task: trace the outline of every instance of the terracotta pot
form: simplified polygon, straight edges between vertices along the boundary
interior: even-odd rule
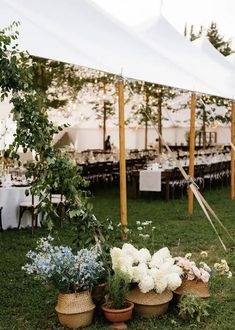
[[[83,291],[85,292],[78,293],[66,294],[60,293],[58,297],[58,301],[57,305],[55,309],[58,315],[59,320],[62,325],[69,328],[77,329],[80,327],[87,326],[92,323],[95,306],[92,300],[91,295],[89,291]]]
[[[202,298],[206,299],[210,297],[209,289],[208,287],[208,283],[205,283],[200,280],[195,280],[183,280],[181,286],[177,288],[174,292],[176,300],[178,303],[181,296],[182,295],[186,293],[192,293],[197,295]]]
[[[109,321],[113,323],[111,326],[112,328],[119,329],[125,329],[128,327],[127,326],[124,322],[128,321],[131,318],[134,305],[132,302],[126,302],[127,307],[126,307],[122,309],[114,309],[110,308],[108,304],[103,304],[101,308],[102,308],[105,318]]]
[[[163,314],[168,310],[169,304],[169,303],[173,297],[173,295],[171,291],[165,290],[163,293],[159,294],[152,290],[150,292],[146,293],[142,293],[138,287],[137,287],[130,291],[128,295],[127,299],[135,304],[134,311],[137,314],[142,317],[146,318],[159,316]]]

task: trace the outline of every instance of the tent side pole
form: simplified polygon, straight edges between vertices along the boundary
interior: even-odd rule
[[[235,152],[233,148],[231,146],[231,174],[230,181],[231,179],[230,186],[230,199],[233,200],[234,200],[235,196]],[[231,141],[235,146],[235,103],[233,100],[232,104],[231,123]]]
[[[195,123],[196,103],[196,97],[195,93],[192,93],[191,96],[191,107],[190,124],[190,128],[189,147],[189,175],[190,177],[194,177],[194,165],[195,145]],[[194,198],[192,190],[189,187],[188,192],[188,211],[191,215],[193,212],[193,200]]]
[[[127,219],[127,203],[126,180],[126,170],[125,147],[125,134],[124,111],[124,81],[121,79],[119,79],[117,84],[118,86],[118,97],[119,119],[119,162],[120,184],[120,219],[122,227],[122,239],[126,239],[127,237],[126,233]]]

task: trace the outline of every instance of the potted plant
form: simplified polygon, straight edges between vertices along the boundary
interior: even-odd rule
[[[26,256],[31,260],[23,268],[28,275],[33,275],[35,279],[47,284],[53,284],[59,291],[58,302],[56,308],[57,313],[61,324],[70,328],[77,328],[91,324],[93,317],[95,306],[91,297],[90,291],[103,271],[103,266],[102,262],[98,260],[98,254],[95,248],[91,249],[81,249],[74,255],[70,247],[52,245],[53,238],[49,236],[38,240],[35,251],[29,251]]]
[[[119,329],[126,329],[127,327],[124,322],[128,321],[131,317],[134,306],[132,302],[127,301],[127,295],[129,291],[129,281],[124,275],[117,271],[113,275],[109,275],[108,286],[107,302],[101,306],[103,311],[104,315],[108,321],[112,322],[112,328]]]
[[[184,257],[176,257],[175,260],[176,265],[180,267],[182,271],[181,278],[182,276],[182,282],[181,286],[177,288],[174,292],[178,297],[177,298],[179,301],[179,296],[185,293],[192,293],[197,295],[202,298],[207,298],[211,295],[209,293],[208,282],[210,278],[211,269],[206,263],[202,261],[197,265],[195,261],[191,260],[191,253],[187,253]]]
[[[174,260],[171,256],[168,248],[163,248],[158,251],[152,256],[148,250],[144,248],[139,250],[130,244],[125,243],[121,249],[115,247],[111,249],[112,267],[114,271],[120,271],[120,274],[125,274],[130,280],[134,284],[134,288],[128,293],[128,300],[135,304],[135,312],[141,316],[146,317],[159,316],[167,311],[169,303],[173,296],[172,291],[181,285],[182,281],[180,276],[181,274],[181,269],[174,264]]]
[[[208,316],[209,314],[208,310],[210,306],[209,305],[206,300],[203,299],[197,295],[190,293],[186,293],[188,294],[183,294],[180,299],[180,301],[178,305],[179,309],[179,314],[183,320],[194,319],[198,322],[200,322],[202,318]]]

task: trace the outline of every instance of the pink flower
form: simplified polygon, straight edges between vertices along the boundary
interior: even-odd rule
[[[208,282],[210,278],[210,274],[205,270],[202,268],[200,268],[200,272],[201,274],[200,279],[205,283],[207,283]]]
[[[193,274],[191,271],[187,274],[187,279],[190,280],[194,280],[195,278],[194,272]]]
[[[201,275],[201,273],[199,269],[195,266],[192,266],[192,270],[196,277],[200,279]]]

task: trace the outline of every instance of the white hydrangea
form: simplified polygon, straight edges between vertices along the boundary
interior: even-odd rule
[[[168,248],[167,247],[163,247],[165,248],[162,248],[155,253],[156,254],[159,256],[161,256],[163,259],[164,260],[168,258],[171,258],[172,257]]]
[[[146,293],[154,289],[155,285],[154,281],[152,277],[147,275],[148,276],[143,277],[143,278],[139,283],[139,288],[141,292]]]
[[[181,276],[182,274],[183,276],[183,269],[180,267],[176,265],[173,265],[171,269],[172,272],[175,273],[176,273]]]
[[[182,280],[179,274],[175,273],[171,273],[167,275],[167,288],[172,291],[173,291],[179,287],[182,283]]]
[[[154,277],[153,281],[154,279],[154,286],[155,290],[157,293],[161,293],[166,289],[168,284],[166,276],[160,273],[160,272]]]
[[[168,273],[172,271],[171,270],[174,264],[174,259],[172,258],[168,258],[167,260],[160,265],[159,269],[164,275],[164,273]]]
[[[152,277],[153,279],[159,274],[159,270],[156,268],[150,268],[152,269],[148,269],[148,275]]]
[[[139,253],[139,252],[132,244],[126,243],[125,242],[122,248],[122,251],[133,259],[133,263],[137,263],[139,260],[138,261]]]
[[[157,268],[155,267],[159,268],[162,264],[163,262],[163,258],[157,255],[156,256],[156,252],[152,257],[150,262],[149,264],[150,268]]]
[[[122,257],[123,256],[123,252],[120,248],[114,247],[115,248],[111,248],[110,253],[111,258],[112,262],[112,268],[114,269],[118,268],[120,264],[120,260]]]
[[[145,263],[141,263],[137,266],[132,267],[132,277],[133,275],[132,280],[133,282],[137,282],[137,283],[147,276],[148,274],[148,268],[146,264]]]
[[[163,247],[165,248],[162,248],[153,254],[152,259],[151,257],[150,267],[152,268],[157,267],[159,268],[162,264],[162,263],[168,259],[172,259],[169,249],[167,247]]]
[[[146,263],[150,261],[151,259],[151,255],[148,249],[144,248],[143,248],[139,250],[138,253],[138,259],[139,263]]]

